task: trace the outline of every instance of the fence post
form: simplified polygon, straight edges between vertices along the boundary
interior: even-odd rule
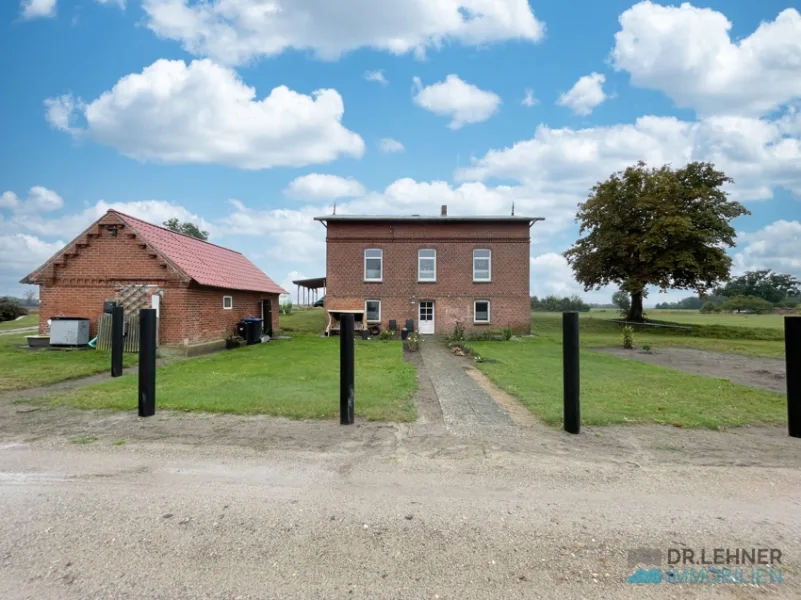
[[[140,309],[139,368],[138,395],[138,414],[141,418],[155,415],[156,373],[156,309]]]
[[[563,317],[563,368],[564,400],[564,430],[577,435],[580,431],[580,397],[579,358],[579,317],[578,312],[564,312]]]
[[[111,329],[111,377],[120,377],[123,373],[124,329],[124,307],[117,305],[113,305],[111,313],[112,326]]]
[[[801,439],[801,316],[785,316],[785,342],[786,376],[788,411],[788,422],[789,436]]]
[[[354,399],[355,390],[354,381],[355,377],[354,336],[354,314],[341,314],[340,321],[340,425],[349,425],[354,423]]]

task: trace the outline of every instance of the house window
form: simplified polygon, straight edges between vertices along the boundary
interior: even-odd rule
[[[476,300],[474,303],[474,323],[490,323],[490,302],[487,300]]]
[[[223,309],[228,310],[232,309],[233,307],[233,301],[232,296],[223,296]]]
[[[491,250],[487,249],[475,249],[473,252],[473,281],[491,281]]]
[[[364,281],[382,281],[383,269],[383,251],[380,249],[366,249],[364,252]]]
[[[420,249],[418,252],[418,281],[423,282],[436,282],[436,250],[432,249]]]
[[[378,300],[366,300],[365,305],[366,319],[368,323],[380,323],[381,319],[381,302]]]

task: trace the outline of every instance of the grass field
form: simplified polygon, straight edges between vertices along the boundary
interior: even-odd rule
[[[0,391],[25,389],[83,377],[110,370],[110,354],[93,350],[28,350],[25,335],[0,335]],[[125,354],[124,365],[128,366],[135,363],[136,355]]]
[[[39,324],[39,314],[29,314],[18,320],[0,322],[0,331],[36,326]]]
[[[781,394],[738,385],[725,380],[697,376],[582,349],[581,354],[581,414],[583,423],[593,425],[640,422],[650,422],[687,427],[716,427],[786,422],[786,398]],[[536,337],[507,342],[472,342],[468,345],[483,357],[495,359],[497,363],[485,362],[475,363],[495,384],[516,397],[538,417],[551,424],[560,424],[562,420],[562,345],[549,337]]]
[[[309,309],[294,309],[290,315],[279,315],[279,326],[287,335],[291,335],[299,333],[308,333],[321,334],[325,327],[325,312],[323,308],[311,308]]]
[[[648,344],[654,348],[661,346],[678,346],[718,352],[775,358],[784,358],[784,350],[783,331],[770,328],[737,328],[718,325],[693,326],[693,331],[678,331],[666,329],[637,329],[634,333],[635,346],[640,347],[644,344]],[[622,343],[621,325],[608,321],[614,316],[607,318],[594,318],[593,313],[580,313],[580,342],[584,347],[617,346]],[[532,312],[532,333],[556,341],[561,341],[561,313]],[[766,339],[741,339],[740,334]]]
[[[264,414],[294,418],[333,418],[339,412],[339,340],[310,335],[299,335],[290,340],[278,340],[163,366],[157,372],[157,406],[161,409],[248,414]],[[402,344],[373,341],[356,341],[355,414],[367,420],[408,422],[416,419],[416,412],[411,398],[416,388],[415,368],[402,359]],[[137,402],[137,380],[135,376],[124,376],[116,380],[80,389],[47,400],[49,404],[91,409],[135,410]]]
[[[658,321],[667,321],[684,324],[705,325],[718,325],[738,327],[757,328],[784,329],[784,319],[782,315],[768,314],[759,315],[755,314],[739,314],[733,313],[703,314],[695,310],[645,309],[646,318]],[[619,311],[612,309],[594,309],[586,313],[581,313],[582,317],[598,318],[619,319]]]

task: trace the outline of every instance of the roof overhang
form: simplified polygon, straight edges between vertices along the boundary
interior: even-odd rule
[[[398,216],[388,215],[329,215],[316,217],[313,219],[324,224],[335,222],[342,222],[361,223],[373,222],[416,223],[527,223],[531,226],[538,221],[544,221],[543,217],[489,215],[485,216],[437,216],[415,215]]]

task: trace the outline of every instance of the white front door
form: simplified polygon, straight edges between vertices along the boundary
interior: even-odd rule
[[[434,307],[434,301],[419,301],[419,311],[418,330],[420,334],[435,334]]]

